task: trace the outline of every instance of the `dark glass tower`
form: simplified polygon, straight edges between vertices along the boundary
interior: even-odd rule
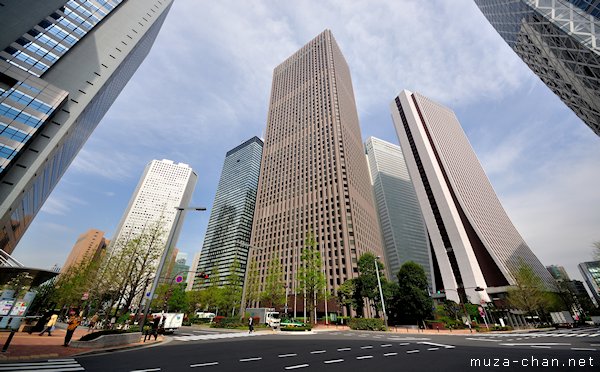
[[[493,26],[509,45],[552,91],[588,125],[594,133],[600,136],[600,18],[600,2],[596,0],[562,0],[546,1],[524,0],[474,0],[479,8]]]
[[[203,272],[213,276],[218,272],[222,284],[227,284],[227,277],[231,274],[232,265],[236,260],[239,264],[236,271],[240,278],[240,286],[243,282],[252,227],[263,145],[262,141],[258,137],[254,137],[227,152],[212,209],[197,269],[197,274]],[[194,285],[195,290],[210,284],[207,281],[196,279]]]
[[[172,4],[172,0],[82,0],[56,1],[8,0],[3,2],[0,14],[0,249],[11,253],[29,225],[78,152],[151,49],[153,43]]]

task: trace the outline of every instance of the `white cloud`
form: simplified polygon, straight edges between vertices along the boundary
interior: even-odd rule
[[[41,209],[40,212],[58,216],[66,215],[71,212],[74,207],[79,206],[84,206],[88,203],[77,197],[72,195],[68,195],[52,194],[47,200]]]

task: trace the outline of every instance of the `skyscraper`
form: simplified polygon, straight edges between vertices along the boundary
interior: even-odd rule
[[[509,45],[540,79],[600,137],[600,17],[600,3],[589,0],[557,0],[549,1],[527,0],[475,0],[477,5],[492,25]]]
[[[506,293],[507,286],[515,284],[514,275],[522,263],[529,265],[546,284],[549,290],[553,289],[553,278],[526,244],[506,214],[453,111],[417,93],[402,91],[391,105],[392,116],[424,217],[433,248],[435,263],[433,267],[441,273],[441,283],[436,282],[438,289],[443,288],[447,298],[457,301],[468,299],[472,302],[490,301],[489,294]]]
[[[433,272],[428,234],[424,222],[420,206],[400,146],[370,136],[365,145],[367,157],[382,234],[388,274],[394,281],[400,268],[405,262],[410,261],[420,264],[427,274],[430,287],[434,289],[432,276]]]
[[[172,0],[147,1],[143,0],[109,0],[105,1],[87,0],[56,1],[9,0],[2,2],[0,14],[0,249],[11,253],[33,219],[80,149],[148,53],[172,4]]]
[[[585,262],[578,265],[579,270],[583,277],[589,289],[592,294],[596,304],[600,306],[600,261],[594,261],[590,262]]]
[[[310,233],[314,234],[322,259],[328,290],[333,293],[346,280],[358,276],[357,260],[363,253],[370,252],[383,257],[382,245],[360,130],[349,68],[331,32],[327,29],[274,69],[254,223],[252,231],[251,256],[256,259],[260,278],[264,277],[271,260],[279,259],[283,273],[283,279],[291,293],[296,293],[298,268],[305,240]],[[302,301],[296,301],[296,306],[300,306]]]
[[[565,281],[569,281],[571,280],[568,274],[563,266],[551,265],[550,266],[546,266],[547,269],[555,280]]]
[[[197,273],[203,272],[214,277],[218,272],[221,285],[228,283],[227,277],[231,274],[232,264],[239,263],[236,270],[242,284],[243,283],[252,226],[263,146],[263,141],[257,137],[253,137],[229,151],[226,154],[205,237],[197,269]],[[194,289],[205,287],[209,283],[205,280],[196,279]]]
[[[198,267],[200,258],[200,252],[196,252],[198,253],[194,254],[193,260],[191,265],[189,274],[186,280],[186,291],[190,291],[193,290],[193,287],[195,279],[195,274],[192,274],[197,272]]]
[[[175,164],[172,160],[153,160],[146,166],[143,174],[122,217],[108,250],[110,255],[114,255],[114,250],[119,249],[128,241],[146,233],[158,222],[164,233],[160,235],[161,243],[153,245],[164,250],[169,235],[174,227],[178,229],[173,232],[174,236],[173,242],[177,240],[182,221],[175,227],[176,207],[187,207],[192,195],[197,179],[196,173],[186,164],[181,163]]]
[[[79,236],[64,264],[61,269],[61,273],[66,273],[71,267],[75,267],[82,264],[86,264],[95,259],[99,259],[103,250],[106,249],[109,242],[104,237],[104,232],[96,229],[91,229]]]

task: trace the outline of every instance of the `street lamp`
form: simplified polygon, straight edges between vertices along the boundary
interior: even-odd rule
[[[381,300],[383,313],[385,326],[388,327],[387,317],[386,312],[383,294],[382,289],[379,272],[377,260],[380,259],[380,256],[376,256],[374,260],[375,264],[376,272],[378,284],[380,297]]]
[[[173,207],[177,210],[174,222],[169,234],[165,248],[161,256],[155,277],[149,294],[149,298],[146,303],[144,312],[144,316],[141,323],[140,329],[143,333],[143,328],[149,311],[152,300],[160,279],[160,275],[162,271],[166,261],[170,248],[174,245],[175,235],[178,229],[181,218],[182,212],[188,210],[202,211],[206,211],[206,208],[202,207]]]

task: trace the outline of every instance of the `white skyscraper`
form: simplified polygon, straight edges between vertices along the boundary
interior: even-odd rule
[[[527,245],[508,217],[453,111],[417,93],[402,91],[391,105],[392,116],[423,214],[432,245],[435,260],[434,269],[439,269],[443,283],[435,283],[440,288],[444,288],[447,299],[475,302],[483,301],[490,302],[490,294],[499,297],[506,293],[507,287],[515,284],[514,275],[522,263],[529,265],[546,284],[549,290],[553,289],[553,280],[550,274]]]
[[[142,234],[154,224],[161,221],[164,232],[161,237],[164,243],[157,245],[163,247],[173,227],[176,214],[176,207],[182,206],[187,207],[192,195],[197,179],[197,175],[189,165],[181,163],[176,164],[169,160],[153,160],[147,165],[125,212],[114,235],[109,248],[110,253],[123,242]],[[175,233],[173,241],[177,241],[179,230],[182,225],[181,220]]]
[[[192,263],[190,267],[190,273],[195,272],[197,271],[199,263],[201,252],[197,252],[194,256]],[[191,274],[193,275],[188,275],[186,281],[186,291],[190,291],[193,290],[194,278],[195,280],[195,275]]]
[[[404,263],[412,261],[422,266],[427,275],[430,287],[435,289],[430,248],[428,236],[421,210],[406,164],[402,151],[399,146],[374,137],[369,137],[365,145],[367,157],[379,220],[383,238],[386,267],[389,277],[394,281],[399,270]]]

